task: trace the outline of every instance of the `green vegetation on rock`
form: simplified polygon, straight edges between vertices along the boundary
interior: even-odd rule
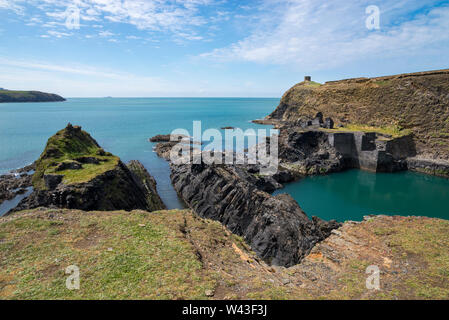
[[[382,135],[386,136],[390,136],[394,138],[398,138],[401,137],[406,136],[412,133],[412,131],[408,129],[404,129],[398,126],[394,125],[379,127],[366,125],[356,124],[347,124],[342,127],[337,128],[333,129],[323,129],[330,132],[340,131],[347,132],[375,132]]]
[[[103,150],[93,138],[79,127],[69,124],[66,128],[58,132],[48,140],[47,144],[44,151],[36,162],[36,171],[33,177],[33,185],[35,189],[42,190],[47,189],[44,177],[47,175],[57,175],[62,176],[64,184],[70,184],[86,182],[107,171],[114,169],[118,164],[121,159]]]

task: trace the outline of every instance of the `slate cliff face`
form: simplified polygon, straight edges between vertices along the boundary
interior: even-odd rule
[[[353,123],[379,127],[392,126],[409,130],[413,133],[418,155],[427,158],[449,159],[449,70],[439,70],[426,72],[375,78],[363,78],[329,82],[323,85],[310,82],[303,82],[296,85],[286,92],[276,110],[268,116],[267,120],[295,122],[302,117],[307,116],[311,117],[320,112],[334,119],[337,124]]]
[[[175,165],[171,164],[171,178],[175,189],[181,197],[199,216],[219,221],[235,234],[242,236],[256,253],[268,263],[283,266],[291,266],[298,263],[312,248],[316,243],[326,238],[333,229],[337,228],[341,225],[334,221],[326,222],[318,218],[309,219],[293,198],[287,195],[272,196],[261,190],[253,183],[249,182],[247,168],[240,166],[197,164],[199,165]]]
[[[54,136],[50,138],[44,151],[35,164],[36,170],[32,179],[34,191],[30,196],[22,201],[15,210],[20,210],[38,207],[50,207],[77,209],[88,211],[95,210],[105,211],[114,210],[128,210],[140,209],[150,211],[159,210],[165,208],[156,191],[156,184],[154,180],[139,162],[133,161],[127,166],[121,162],[119,158],[103,150],[93,138],[79,127],[69,125],[65,129],[60,131]]]

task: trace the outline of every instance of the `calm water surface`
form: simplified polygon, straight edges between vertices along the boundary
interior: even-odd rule
[[[285,188],[275,193],[289,193],[309,216],[315,215],[325,219],[335,219],[342,222],[348,220],[362,221],[364,215],[375,214],[398,215],[407,216],[411,215],[435,217],[449,220],[449,179],[410,172],[390,173],[374,173],[357,170],[352,170],[333,174],[326,176],[309,177],[300,181],[288,184]]]

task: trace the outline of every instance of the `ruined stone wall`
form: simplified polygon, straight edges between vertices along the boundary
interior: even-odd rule
[[[392,172],[407,169],[405,159],[417,154],[414,148],[413,139],[409,136],[391,139],[379,139],[375,133],[353,132],[340,132],[338,133],[329,133],[329,144],[342,154],[345,160],[345,163],[348,168],[356,168],[369,171],[378,172]]]

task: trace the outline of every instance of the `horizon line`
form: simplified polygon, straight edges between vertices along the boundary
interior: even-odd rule
[[[134,96],[128,97],[124,96],[122,97],[103,96],[99,97],[63,97],[66,99],[134,99],[153,99],[151,98],[160,99],[190,99],[188,98],[195,99],[206,99],[210,98],[225,99],[235,98],[242,99],[279,99],[282,97],[266,97],[261,96],[259,97],[255,96],[253,97],[249,96],[243,97],[245,96],[228,96],[230,97],[222,96],[211,96],[197,97],[191,96],[193,97],[183,96],[176,96],[172,97],[168,96],[154,96],[144,97],[146,96],[132,97]]]

